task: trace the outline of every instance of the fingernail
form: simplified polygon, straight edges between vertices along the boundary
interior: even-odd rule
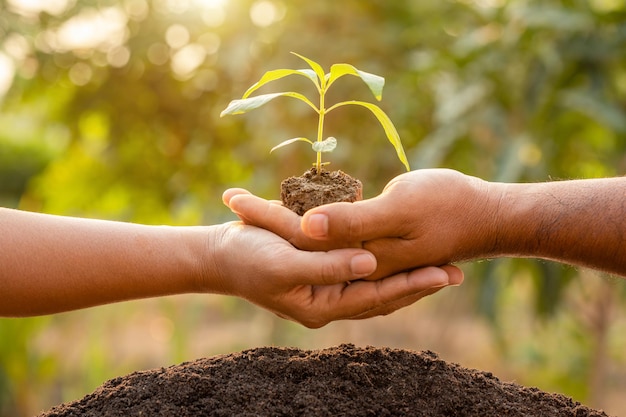
[[[308,217],[308,233],[309,237],[316,238],[325,238],[328,233],[328,217],[323,214],[313,214]]]
[[[237,211],[237,206],[236,202],[237,200],[237,196],[233,196],[229,201],[227,205],[230,210],[234,213],[238,215],[240,214],[239,211],[238,209]]]
[[[352,273],[356,276],[366,276],[371,274],[375,271],[376,267],[376,260],[374,256],[370,254],[360,254],[353,257],[351,261],[351,269]]]

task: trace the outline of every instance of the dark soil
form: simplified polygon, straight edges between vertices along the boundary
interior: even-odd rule
[[[354,202],[362,199],[362,182],[341,171],[327,171],[322,169],[318,176],[316,168],[311,168],[301,176],[297,177],[290,177],[284,180],[281,184],[281,199],[284,205],[301,216],[309,209],[325,204],[336,202]]]
[[[352,345],[343,345],[333,348],[312,351],[266,347],[184,363],[176,366],[135,373],[108,381],[91,394],[78,401],[55,407],[41,416],[349,416],[607,416],[603,412],[590,409],[567,397],[500,381],[492,374],[465,368],[442,360],[434,353],[369,347],[359,348]]]

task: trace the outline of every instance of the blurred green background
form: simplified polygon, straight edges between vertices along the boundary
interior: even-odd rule
[[[230,100],[238,97],[268,69],[304,67],[292,50],[328,66],[342,61],[387,79],[381,106],[397,126],[413,169],[444,166],[493,181],[531,181],[623,175],[626,168],[626,0],[424,0],[327,1],[227,0],[0,0],[0,205],[43,212],[155,224],[209,224],[235,219],[219,200],[224,189],[238,185],[266,198],[278,198],[280,180],[307,170],[315,155],[299,143],[269,154],[269,148],[290,137],[315,135],[316,119],[308,107],[291,99],[279,99],[245,116],[218,118]],[[437,351],[446,360],[493,372],[503,379],[569,395],[582,402],[618,415],[626,408],[626,290],[622,279],[535,260],[495,260],[463,264],[467,279],[462,287],[445,291],[387,317],[358,322],[337,322],[312,331],[279,319],[243,301],[226,297],[193,295],[138,301],[33,319],[0,319],[0,416],[28,416],[65,401],[81,398],[107,379],[132,372],[267,344],[319,348],[345,342]],[[373,197],[403,168],[374,118],[365,109],[345,107],[328,116],[326,134],[338,137],[339,147],[325,160],[365,182],[365,197]],[[349,76],[334,86],[331,99],[370,99],[371,94],[360,80]],[[290,77],[275,83],[266,91],[296,90],[314,94],[308,80]]]

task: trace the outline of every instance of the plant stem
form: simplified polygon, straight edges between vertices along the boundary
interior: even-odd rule
[[[322,142],[323,138],[323,129],[325,113],[326,109],[325,108],[325,90],[320,88],[320,97],[319,116],[318,129],[317,142]],[[321,152],[317,151],[316,167],[318,176],[321,172],[322,163],[321,160]]]

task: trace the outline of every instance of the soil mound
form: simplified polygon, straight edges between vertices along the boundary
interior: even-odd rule
[[[105,382],[100,388],[80,400],[55,407],[40,416],[308,416],[553,416],[606,416],[605,412],[593,410],[567,397],[501,381],[490,373],[465,368],[446,362],[430,351],[418,352],[395,349],[341,345],[333,348],[311,351],[292,348],[265,347],[188,362],[166,368],[137,372]]]

